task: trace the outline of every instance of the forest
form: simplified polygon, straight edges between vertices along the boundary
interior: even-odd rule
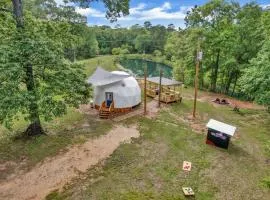
[[[68,3],[73,2],[82,7],[88,7],[92,1],[71,0],[60,6],[53,0],[30,0],[26,1],[16,0],[3,0],[0,4],[0,61],[1,79],[0,94],[1,98],[0,109],[0,121],[7,126],[15,119],[18,113],[23,113],[30,121],[39,123],[39,115],[47,120],[65,113],[68,106],[77,106],[85,101],[90,95],[89,88],[84,84],[85,76],[82,70],[82,66],[77,61],[98,56],[111,54],[121,56],[127,54],[150,54],[171,62],[175,79],[191,86],[194,84],[195,64],[198,47],[203,51],[203,59],[200,66],[199,83],[200,89],[226,94],[265,105],[269,108],[270,102],[270,8],[261,8],[257,3],[250,3],[240,6],[239,3],[222,0],[213,0],[201,6],[194,6],[187,14],[185,20],[186,27],[182,29],[170,24],[166,27],[162,25],[152,25],[150,21],[145,21],[143,25],[135,24],[125,29],[118,24],[114,27],[106,26],[87,26],[86,18],[76,12],[75,8]],[[128,1],[123,2],[115,1],[104,1],[107,8],[107,18],[114,23],[118,17],[128,14]]]

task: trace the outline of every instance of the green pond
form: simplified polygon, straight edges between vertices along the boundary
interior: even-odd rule
[[[172,78],[172,67],[169,66],[164,64],[151,61],[147,60],[139,59],[121,59],[120,62],[121,65],[126,69],[131,72],[138,77],[143,77],[144,75],[144,67],[146,64],[147,68],[148,77],[152,77],[159,76],[160,70],[161,68],[163,72],[163,77],[170,78]]]

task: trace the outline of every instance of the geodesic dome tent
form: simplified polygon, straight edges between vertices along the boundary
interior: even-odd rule
[[[89,78],[87,82],[93,85],[94,89],[93,102],[96,108],[100,107],[105,100],[106,104],[113,102],[114,104],[114,108],[116,109],[131,108],[141,103],[141,90],[135,78],[131,76],[127,73],[122,71],[117,71],[109,72],[99,67],[98,67],[91,77]]]

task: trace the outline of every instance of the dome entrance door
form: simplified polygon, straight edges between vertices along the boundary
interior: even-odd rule
[[[105,97],[106,107],[110,107],[110,106],[113,101],[113,93],[111,92],[105,92]]]

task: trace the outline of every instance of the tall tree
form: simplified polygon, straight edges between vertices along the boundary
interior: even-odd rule
[[[152,26],[151,22],[150,21],[146,21],[144,22],[144,26],[146,29],[150,29]]]
[[[270,43],[268,40],[264,45],[262,49],[259,53],[257,57],[251,60],[250,66],[247,70],[246,68],[244,75],[240,78],[241,91],[245,93],[250,99],[254,100],[259,103],[267,106],[268,108],[269,113],[270,111]]]
[[[0,109],[0,121],[7,124],[20,112],[24,114],[30,123],[26,131],[27,136],[37,135],[45,133],[41,125],[41,117],[48,120],[55,116],[59,116],[65,113],[68,105],[77,106],[87,98],[88,94],[88,89],[85,83],[85,77],[79,65],[69,63],[63,56],[61,40],[57,40],[49,33],[59,27],[56,23],[38,20],[29,14],[24,15],[22,0],[12,0],[13,10],[13,14],[17,28],[6,46],[2,46],[0,51],[2,62],[0,62],[0,69],[1,73],[0,78],[1,83],[0,86],[1,96]],[[107,9],[107,17],[114,21],[122,13],[123,15],[128,14],[128,0],[122,1],[103,0]],[[93,1],[84,0],[75,1],[87,6]],[[14,93],[11,96],[10,92]]]
[[[138,35],[135,40],[135,47],[139,53],[148,53],[153,52],[152,39],[150,34],[148,33],[146,34]]]
[[[129,1],[131,0],[67,0],[71,2],[79,3],[80,6],[85,7],[89,7],[93,1],[100,1],[104,3],[104,4],[107,9],[106,13],[106,17],[111,21],[116,21],[118,17],[124,16],[129,14]]]

